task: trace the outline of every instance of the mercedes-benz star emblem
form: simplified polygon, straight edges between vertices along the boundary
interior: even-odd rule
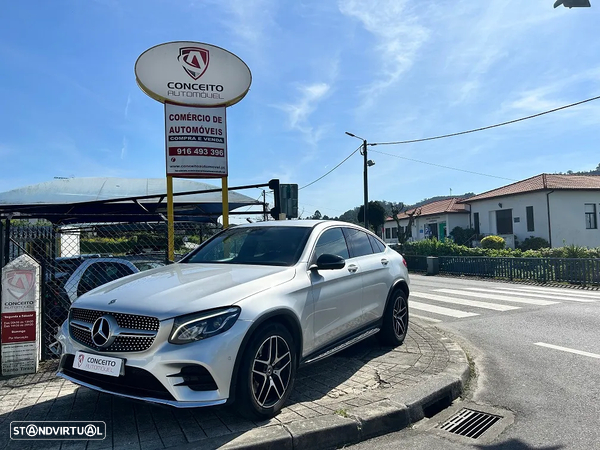
[[[106,315],[99,318],[94,322],[91,333],[91,337],[94,344],[100,348],[108,347],[114,341],[114,337],[112,333],[114,328],[115,322],[112,316]]]

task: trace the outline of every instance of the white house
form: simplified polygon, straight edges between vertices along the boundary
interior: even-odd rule
[[[515,238],[520,242],[531,236],[545,238],[553,248],[572,244],[589,247],[600,247],[600,231],[598,227],[598,217],[600,202],[600,176],[589,176],[542,174],[534,177],[489,191],[461,201],[470,211],[471,226],[476,232],[487,235],[493,234],[503,236],[511,248],[515,246]]]
[[[452,229],[458,226],[464,228],[468,228],[470,223],[469,216],[468,205],[459,202],[457,198],[448,199],[432,202],[399,214],[401,231],[405,230],[409,222],[409,218],[408,214],[412,214],[416,210],[415,219],[413,223],[409,240],[412,241],[435,237],[443,242]],[[397,244],[398,240],[397,236],[398,230],[396,221],[392,218],[388,218],[384,225],[383,238],[387,244]]]

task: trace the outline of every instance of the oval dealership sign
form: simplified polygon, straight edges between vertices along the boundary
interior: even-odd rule
[[[143,52],[135,63],[136,82],[147,95],[158,101],[184,105],[209,107],[230,106],[240,101],[248,92],[251,82],[251,73],[247,65],[235,55],[219,47],[203,43],[187,41],[163,43]]]

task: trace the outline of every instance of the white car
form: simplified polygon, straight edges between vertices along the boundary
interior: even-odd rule
[[[404,259],[373,234],[358,226],[343,222],[298,220],[247,224],[230,228],[213,237],[178,263],[125,277],[88,292],[77,299],[59,333],[62,354],[58,376],[103,392],[180,407],[200,407],[235,402],[245,417],[258,420],[272,417],[282,408],[292,389],[297,367],[322,359],[376,333],[386,345],[401,345],[408,330],[409,277]]]

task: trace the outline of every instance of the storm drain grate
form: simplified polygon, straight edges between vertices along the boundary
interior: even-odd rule
[[[463,408],[440,426],[441,429],[458,435],[476,439],[503,417],[494,415],[465,408]]]

